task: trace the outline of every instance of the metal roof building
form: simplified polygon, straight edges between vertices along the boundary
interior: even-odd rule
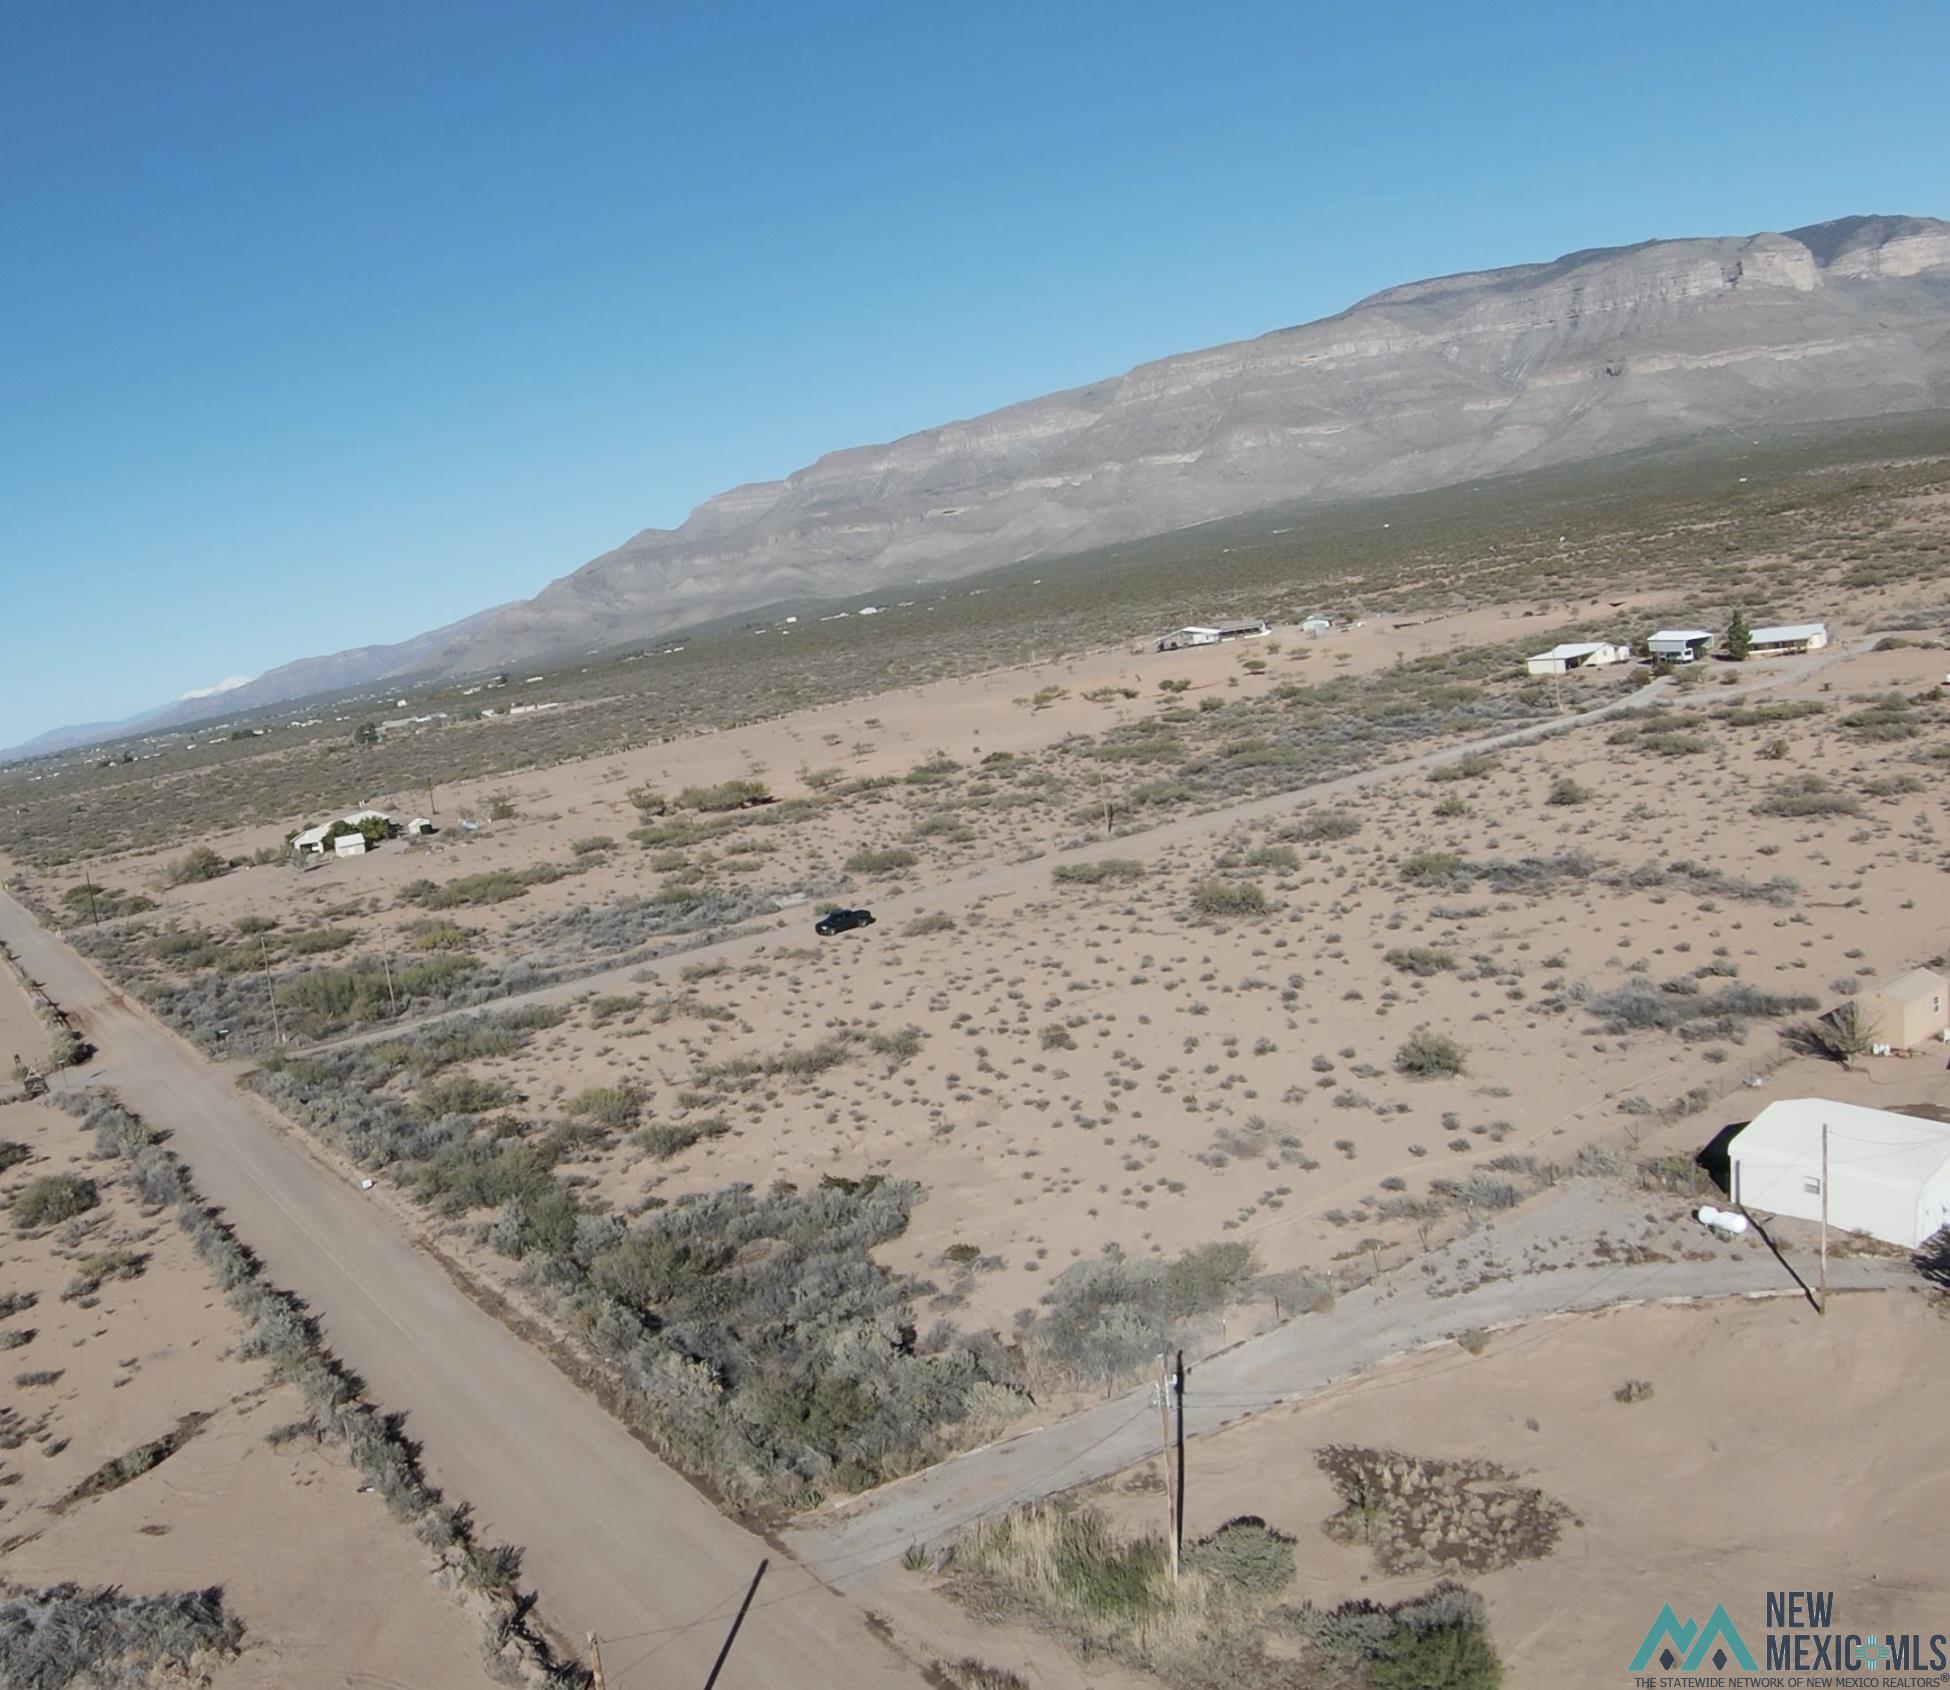
[[[1831,1224],[1913,1250],[1950,1223],[1950,1125],[1882,1110],[1812,1098],[1796,1098],[1771,1102],[1729,1142],[1732,1196],[1743,1207],[1804,1220],[1822,1218],[1822,1137],[1825,1124],[1828,1138],[1828,1217]]]
[[[1690,662],[1712,647],[1714,636],[1710,631],[1695,629],[1662,629],[1651,635],[1647,641],[1647,655],[1672,661]]]
[[[1750,632],[1750,651],[1755,654],[1769,654],[1803,652],[1822,649],[1830,642],[1825,623],[1812,623],[1755,627]]]

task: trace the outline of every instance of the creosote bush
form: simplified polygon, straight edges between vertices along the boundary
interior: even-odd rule
[[[1457,1077],[1466,1071],[1466,1050],[1453,1038],[1424,1026],[1416,1028],[1398,1048],[1394,1059],[1397,1070],[1413,1078]]]
[[[99,1201],[99,1190],[93,1181],[84,1177],[66,1173],[47,1176],[31,1182],[18,1193],[11,1206],[14,1225],[21,1231],[44,1229],[73,1218],[95,1207]]]
[[[1096,885],[1108,883],[1137,881],[1146,873],[1143,863],[1134,860],[1113,858],[1057,864],[1052,871],[1052,879],[1058,884]]]
[[[1266,913],[1269,904],[1264,890],[1256,883],[1213,878],[1195,882],[1190,893],[1191,906],[1200,914],[1217,917],[1231,917]]]

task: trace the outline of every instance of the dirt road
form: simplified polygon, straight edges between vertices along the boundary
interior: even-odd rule
[[[1063,861],[1085,861],[1097,853],[1153,862],[1176,848],[1199,844],[1236,827],[1287,815],[1303,806],[1373,797],[1374,789],[1466,757],[1514,749],[1605,722],[1620,715],[1660,705],[1702,709],[1726,705],[1725,696],[1678,694],[1674,679],[1663,676],[1589,710],[1418,753],[1388,764],[1192,815],[1063,854]],[[642,957],[465,1010],[440,1010],[385,1023],[315,1043],[311,1050],[355,1046],[395,1036],[404,1027],[419,1027],[454,1017],[533,1004],[566,1004],[587,995],[618,991],[700,959],[734,960],[760,953],[785,936],[796,942],[810,937],[811,905],[802,912],[714,939],[703,935],[646,965]],[[946,881],[877,894],[874,908],[883,919],[958,906],[989,897],[1048,887],[1049,858],[1003,863]],[[1817,657],[1752,680],[1735,696],[1742,699],[1814,676],[1835,663],[1868,650],[1879,636],[1868,634],[1831,647]],[[224,1065],[227,1072],[240,1076],[255,1066],[255,1058],[239,1058]]]
[[[477,1508],[484,1541],[511,1541],[525,1548],[525,1578],[544,1594],[543,1617],[578,1646],[588,1630],[603,1637],[608,1682],[619,1689],[704,1682],[724,1633],[761,1558],[773,1562],[719,1686],[917,1687],[923,1675],[872,1631],[859,1611],[790,1559],[727,1519],[640,1445],[542,1355],[469,1300],[434,1260],[412,1247],[362,1194],[287,1127],[140,1010],[128,1005],[9,897],[0,892],[0,934],[101,1050],[96,1062],[61,1083],[112,1085],[136,1111],[160,1127],[275,1280],[310,1303],[332,1345],[388,1409],[405,1412],[434,1481]]]
[[[1548,1343],[1556,1327],[1547,1318],[1633,1302],[1737,1296],[1801,1296],[1794,1278],[1763,1248],[1719,1249],[1707,1258],[1554,1265],[1549,1272],[1507,1271],[1556,1237],[1629,1236],[1645,1196],[1579,1184],[1543,1204],[1470,1235],[1425,1258],[1443,1279],[1475,1288],[1431,1296],[1428,1277],[1399,1272],[1343,1295],[1329,1311],[1290,1321],[1188,1369],[1184,1418],[1188,1437],[1203,1436],[1268,1407],[1304,1398],[1365,1369],[1465,1332],[1521,1326],[1498,1345]],[[789,1548],[841,1588],[883,1566],[910,1545],[934,1545],[975,1519],[1119,1472],[1157,1453],[1160,1418],[1148,1383],[1105,1400],[1088,1411],[963,1454],[870,1494],[830,1504],[785,1534]],[[1839,1291],[1882,1290],[1917,1283],[1908,1262],[1866,1256],[1837,1262],[1830,1280]],[[1474,1358],[1452,1346],[1459,1368]]]

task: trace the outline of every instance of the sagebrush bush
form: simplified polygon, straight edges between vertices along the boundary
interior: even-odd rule
[[[1127,882],[1142,879],[1146,871],[1142,863],[1134,860],[1116,858],[1057,864],[1052,871],[1052,879],[1059,884],[1095,885],[1110,882]]]
[[[1254,1596],[1269,1599],[1280,1595],[1292,1582],[1296,1569],[1294,1540],[1268,1527],[1262,1518],[1248,1515],[1234,1518],[1188,1547],[1184,1561],[1190,1566]]]
[[[245,1633],[241,1620],[226,1612],[220,1589],[133,1596],[111,1586],[89,1588],[69,1583],[7,1593],[0,1605],[0,1683],[22,1690],[61,1690],[64,1686],[148,1683],[164,1675],[202,1678],[202,1668],[238,1654]]]
[[[18,1230],[36,1230],[69,1220],[95,1207],[99,1201],[99,1190],[92,1180],[72,1174],[56,1174],[32,1181],[17,1194],[11,1206],[14,1224]]]
[[[1397,1070],[1414,1078],[1427,1078],[1457,1076],[1465,1073],[1467,1060],[1465,1048],[1454,1038],[1424,1026],[1416,1028],[1398,1048],[1394,1059]]]
[[[1336,842],[1352,838],[1359,834],[1363,825],[1361,817],[1349,811],[1328,808],[1307,811],[1280,830],[1280,838],[1302,843],[1317,843]]]
[[[852,873],[879,873],[892,872],[913,867],[919,860],[917,854],[903,847],[886,847],[882,848],[863,848],[855,851],[845,861],[845,868]]]
[[[1190,901],[1193,908],[1201,914],[1217,917],[1227,917],[1262,914],[1269,910],[1269,902],[1263,889],[1257,883],[1215,878],[1197,881],[1190,890]]]

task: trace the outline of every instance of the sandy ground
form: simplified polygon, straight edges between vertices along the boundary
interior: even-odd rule
[[[264,1434],[305,1417],[298,1393],[230,1350],[244,1331],[169,1218],[146,1215],[106,1164],[88,1158],[88,1141],[74,1118],[43,1103],[0,1107],[0,1137],[31,1145],[36,1155],[3,1176],[7,1193],[51,1172],[77,1171],[101,1184],[102,1205],[75,1221],[44,1234],[0,1233],[0,1269],[7,1294],[33,1293],[34,1306],[8,1318],[0,1331],[35,1334],[6,1353],[8,1442],[0,1461],[0,1578],[29,1587],[72,1581],[148,1593],[221,1586],[226,1605],[248,1628],[243,1654],[212,1675],[218,1690],[281,1686],[413,1686],[415,1690],[465,1690],[484,1685],[477,1620],[431,1582],[429,1554],[367,1494],[343,1455],[301,1439],[273,1449]],[[62,1510],[55,1505],[96,1468],[167,1432],[192,1413],[211,1417],[175,1454],[129,1483]],[[139,1278],[109,1280],[90,1298],[64,1298],[81,1259],[119,1246],[146,1258]]]
[[[1342,1501],[1314,1460],[1322,1446],[1352,1444],[1432,1458],[1489,1458],[1566,1505],[1573,1516],[1549,1558],[1467,1578],[1486,1598],[1512,1690],[1627,1682],[1629,1662],[1663,1603],[1700,1617],[1721,1601],[1752,1644],[1761,1631],[1767,1590],[1832,1590],[1839,1629],[1878,1634],[1943,1631],[1950,1546],[1950,1424],[1936,1408],[1950,1384],[1950,1301],[1921,1291],[1845,1298],[1825,1322],[1797,1300],[1626,1310],[1554,1320],[1496,1336],[1480,1357],[1451,1346],[1402,1362],[1293,1410],[1278,1410],[1189,1447],[1186,1530],[1194,1539],[1236,1515],[1253,1513],[1297,1539],[1299,1570],[1292,1599],[1330,1605],[1356,1595],[1390,1602],[1426,1589],[1434,1575],[1385,1576],[1367,1549],[1339,1544],[1320,1530]],[[1159,1512],[1154,1464],[1104,1488],[1105,1504],[1128,1530],[1154,1530]],[[1624,1404],[1612,1394],[1629,1379],[1651,1384],[1650,1397]]]
[[[635,1084],[651,1124],[723,1115],[732,1131],[659,1162],[622,1137],[571,1168],[618,1208],[724,1184],[877,1172],[920,1180],[929,1195],[886,1261],[935,1281],[958,1320],[1005,1329],[1068,1263],[1110,1247],[1158,1253],[1223,1236],[1252,1239],[1267,1268],[1316,1267],[1421,1244],[1424,1227],[1376,1211],[1506,1155],[1566,1161],[1585,1143],[1681,1151],[1777,1094],[1917,1087],[1921,1063],[1877,1064],[1859,1079],[1810,1061],[1787,1062],[1774,1025],[1758,1021],[1736,1042],[1608,1033],[1579,1000],[1642,978],[1714,991],[1730,980],[1832,1004],[1839,986],[1897,972],[1938,954],[1942,938],[1915,918],[1944,894],[1931,741],[1866,742],[1837,727],[1851,700],[1939,681],[1942,653],[1910,648],[1822,662],[1717,666],[1679,715],[1704,750],[1647,755],[1600,727],[1501,758],[1482,779],[1372,778],[1338,801],[1365,824],[1351,841],[1281,847],[1282,820],[1233,829],[1222,811],[1162,852],[1137,834],[1112,848],[1148,863],[1131,886],[1057,886],[1037,854],[1076,837],[1070,823],[1011,810],[959,843],[928,839],[917,867],[893,878],[908,913],[862,936],[816,946],[787,934],[720,964],[707,953],[589,988],[602,997],[512,1061],[478,1068],[517,1087],[527,1115],[545,1118],[588,1085]],[[872,740],[847,772],[895,773],[933,751],[1048,745],[1108,712],[1080,696],[1102,678],[1164,671],[1228,692],[1343,659],[1353,671],[1514,635],[1537,613],[1507,606],[1407,626],[1363,625],[1314,641],[1284,640],[1261,678],[1241,667],[1264,644],[1063,665],[1069,696],[1041,712],[1017,704],[1046,672],[984,676],[546,772],[516,783],[519,814],[470,841],[380,852],[301,875],[261,868],[167,894],[168,910],[215,927],[249,913],[395,934],[420,912],[390,899],[405,879],[568,858],[567,839],[635,824],[627,790],[760,771],[787,795],[796,746]],[[714,857],[784,883],[866,845],[906,839],[930,794],[901,786],[840,804],[747,857]],[[455,911],[483,955],[523,955],[523,934],[553,910],[662,884],[654,854],[625,843],[588,872],[503,905]],[[891,1034],[919,1029],[917,1053],[899,1062],[866,1050],[814,1079],[731,1089],[698,1079],[706,1064],[810,1045],[838,1030]],[[1597,873],[1504,890],[1404,886],[1401,862],[1419,850],[1503,863],[1587,852]],[[1861,815],[1763,818],[1753,803],[1781,777],[1811,770],[1860,796]],[[1394,1072],[1396,1046],[1422,1023],[1457,1037],[1469,1050],[1464,1077],[1420,1082]],[[1271,903],[1265,916],[1216,921],[1191,913],[1190,888],[1213,875],[1257,883]],[[1823,705],[1827,713],[1757,727],[1716,724],[1711,713],[1762,687],[1766,701]],[[1677,862],[1704,863],[1737,891],[1675,878],[1636,890],[1606,881]],[[1020,859],[1004,893],[960,896],[956,875]],[[1742,898],[1736,888],[1787,874],[1801,887],[1784,905]],[[1442,952],[1447,966],[1421,977],[1389,960],[1417,948]],[[980,1251],[980,1268],[953,1274],[941,1253],[958,1244]],[[508,1264],[461,1242],[477,1272],[506,1281]],[[1571,676],[1566,702],[1596,698],[1608,677]],[[1710,1124],[1657,1114],[1690,1092]],[[1562,777],[1589,795],[1574,806],[1547,801]],[[934,931],[907,932],[916,909],[934,917]],[[1874,782],[1926,785],[1872,796]]]
[[[1865,815],[1781,821],[1751,814],[1775,767],[1758,753],[1776,733],[1796,747],[1784,762],[1853,786],[1915,765],[1912,744],[1860,746],[1840,739],[1829,715],[1769,728],[1705,727],[1713,749],[1681,760],[1623,753],[1599,729],[1508,758],[1479,782],[1377,781],[1353,806],[1370,824],[1354,841],[1301,850],[1296,868],[1249,872],[1274,901],[1268,917],[1205,923],[1187,915],[1188,888],[1278,835],[1277,825],[1168,850],[1133,888],[1057,888],[1040,862],[1024,867],[1020,894],[930,903],[954,928],[910,937],[897,924],[818,948],[785,941],[714,972],[711,956],[659,965],[635,1009],[591,1005],[513,1060],[477,1070],[512,1082],[541,1116],[587,1085],[635,1082],[651,1122],[724,1114],[733,1131],[658,1162],[624,1139],[573,1167],[619,1206],[724,1184],[875,1171],[919,1179],[930,1195],[886,1259],[942,1284],[967,1322],[1005,1327],[1069,1262],[1109,1247],[1160,1252],[1218,1237],[1251,1238],[1267,1267],[1325,1266],[1364,1254],[1369,1239],[1411,1249],[1420,1228],[1375,1213],[1395,1187],[1412,1196],[1505,1155],[1567,1161],[1584,1144],[1687,1151],[1773,1097],[1815,1091],[1872,1101],[1943,1101],[1941,1061],[1878,1062],[1857,1075],[1787,1053],[1767,1019],[1733,1040],[1681,1041],[1659,1031],[1614,1035],[1576,1000],[1631,981],[1739,982],[1832,1004],[1840,984],[1895,973],[1937,954],[1943,941],[1915,912],[1941,904],[1944,868],[1926,842],[1942,802],[1934,793],[1865,800]],[[1613,873],[1690,858],[1740,882],[1793,874],[1802,889],[1783,907],[1671,884],[1635,891],[1575,878],[1539,894],[1405,889],[1400,859],[1426,849],[1510,861],[1583,849]],[[919,1052],[899,1063],[865,1050],[809,1082],[781,1080],[740,1091],[698,1078],[707,1063],[809,1045],[843,1027],[890,1033],[919,1027]],[[1813,686],[1844,694],[1921,685],[1937,656],[1903,651],[1842,663]],[[1425,1022],[1468,1046],[1468,1073],[1418,1082],[1394,1072],[1396,1045]],[[1424,979],[1398,971],[1386,954],[1417,946],[1446,951],[1454,967]],[[989,1264],[957,1280],[941,1258],[950,1244],[974,1244]],[[1620,1113],[1629,1098],[1659,1110],[1704,1087],[1686,1117]],[[1561,774],[1595,795],[1571,808],[1545,802]],[[1466,815],[1435,813],[1462,790]]]
[[[1667,749],[1600,727],[1497,759],[1479,778],[1372,777],[1338,800],[1364,824],[1357,836],[1325,845],[1286,835],[1310,800],[1244,827],[1217,813],[1195,836],[1110,847],[1146,865],[1127,885],[1059,886],[1043,856],[1079,838],[1074,818],[1015,808],[927,848],[896,878],[854,877],[850,901],[901,887],[901,919],[826,946],[794,931],[725,954],[671,960],[593,1000],[517,1058],[473,1070],[517,1088],[522,1118],[548,1121],[584,1087],[634,1083],[647,1125],[723,1116],[730,1131],[662,1161],[620,1136],[564,1168],[616,1210],[726,1184],[880,1173],[919,1180],[927,1194],[910,1230],[882,1258],[941,1287],[933,1312],[1006,1330],[1068,1264],[1108,1248],[1161,1253],[1220,1238],[1250,1239],[1266,1268],[1328,1268],[1422,1249],[1425,1225],[1384,1207],[1512,1157],[1567,1162],[1582,1146],[1687,1154],[1773,1097],[1816,1093],[1879,1103],[1950,1103],[1941,1056],[1874,1063],[1856,1075],[1787,1052],[1778,1034],[1806,1010],[1698,1041],[1610,1027],[1589,1002],[1638,978],[1676,998],[1740,983],[1830,1006],[1850,987],[1941,956],[1944,709],[1942,652],[1911,649],[1713,671],[1692,693]],[[570,859],[570,841],[637,825],[628,790],[752,776],[793,797],[810,769],[897,776],[939,750],[970,764],[998,749],[1025,755],[1154,709],[1161,674],[1223,699],[1555,626],[1534,604],[1283,642],[1259,676],[1251,648],[1101,657],[934,686],[441,794],[443,819],[477,811],[487,789],[511,791],[515,817],[299,875],[263,867],[166,894],[166,916],[221,928],[244,914],[339,924],[393,941],[418,912],[396,901],[407,880]],[[1576,1370],[1511,1379],[1556,1409],[1520,1449],[1532,1463],[1562,1425],[1565,1500],[1636,1548],[1641,1581],[1690,1589],[1704,1571],[1649,1527],[1634,1538],[1594,1497],[1634,1510],[1652,1483],[1575,1430],[1612,1409],[1604,1374],[1653,1378],[1657,1396],[1617,1411],[1655,1428],[1692,1387],[1648,1361],[1679,1341],[1660,1326],[1596,1324],[1624,1346]],[[854,849],[909,840],[932,798],[905,785],[836,806],[743,859],[712,848],[714,870],[786,887],[836,870]],[[484,957],[521,956],[548,914],[662,886],[681,872],[624,843],[575,876],[503,905],[455,912]],[[1578,1682],[1563,1651],[1614,1639],[1545,1622],[1554,1605],[1596,1598],[1561,1586],[1527,1610],[1497,1582],[1562,1574],[1574,1542],[1543,1568],[1494,1576],[1497,1632],[1526,1684]],[[848,1033],[891,1035],[917,1028],[912,1054],[878,1055],[863,1041],[817,1077],[728,1084],[707,1069]],[[1738,1328],[1743,1366],[1713,1372],[1725,1402],[1693,1401],[1673,1425],[1753,1424],[1787,1386],[1756,1384],[1769,1346]],[[1404,881],[1404,862],[1427,851],[1505,865],[1585,853],[1589,866],[1437,887]],[[1755,806],[1779,782],[1811,772],[1845,790],[1854,813],[1772,817]],[[1467,1047],[1463,1075],[1418,1081],[1396,1071],[1396,1047],[1424,1024]],[[1407,1446],[1476,1422],[1450,1409],[1456,1378],[1439,1394],[1391,1385]],[[1869,739],[1841,720],[1889,689],[1923,697],[1913,738]],[[1269,909],[1243,919],[1198,916],[1192,889],[1213,876],[1259,885]],[[1824,713],[1751,725],[1717,722],[1712,712],[1765,686],[1767,701],[1821,705]],[[479,1246],[471,1223],[445,1241],[472,1271],[511,1290],[509,1265]],[[1829,1421],[1737,1444],[1739,1460],[1809,1448]],[[1772,1534],[1835,1512],[1776,1485]],[[1671,1430],[1662,1474],[1719,1473]],[[954,885],[973,868],[1018,863],[1005,888],[968,895]],[[153,861],[100,866],[102,881],[147,890]],[[1617,678],[1573,676],[1563,689],[1572,709]],[[1648,1621],[1620,1601],[1625,1657]],[[1083,692],[1128,683],[1140,697],[1095,705]],[[1420,949],[1447,959],[1423,973],[1390,956]],[[226,850],[276,842],[263,830],[212,842]],[[970,1244],[983,1260],[957,1273],[943,1253]],[[1329,1574],[1342,1595],[1363,1587],[1352,1564]],[[1798,884],[1776,901],[1754,891],[1783,874]],[[411,813],[416,795],[347,794],[388,804]],[[1048,685],[1068,692],[1042,710],[1023,702]],[[1294,1494],[1325,1482],[1298,1462]],[[1551,801],[1566,778],[1585,796]],[[1222,1339],[1266,1317],[1248,1310]]]

